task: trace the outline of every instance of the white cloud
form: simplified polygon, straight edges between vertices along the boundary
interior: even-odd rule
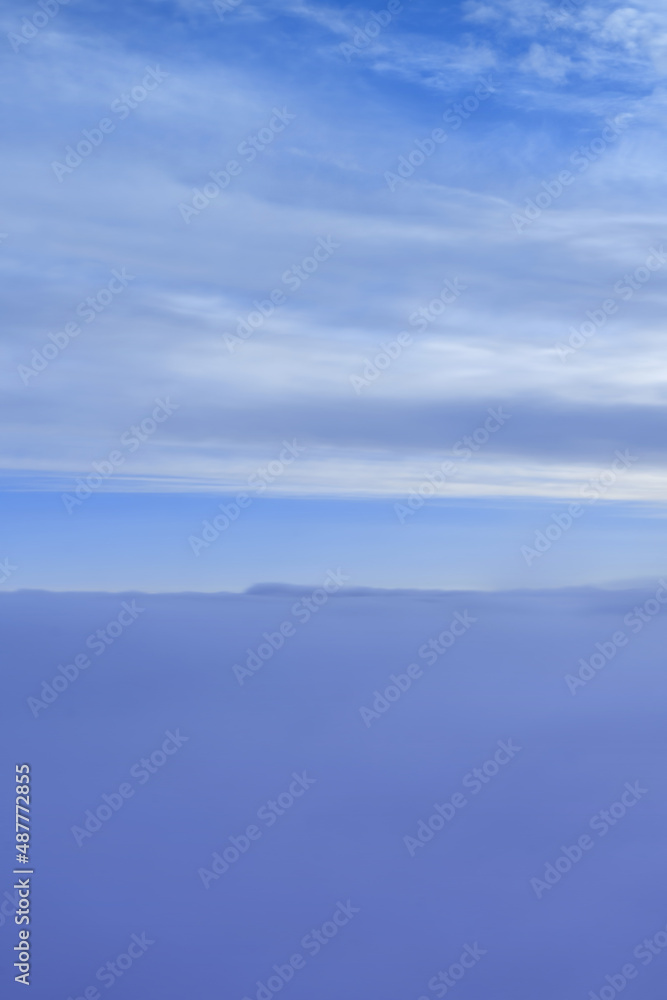
[[[529,52],[519,65],[524,72],[531,72],[536,74],[540,77],[558,83],[563,81],[572,70],[572,62],[570,58],[561,55],[553,49],[534,42],[530,47]]]
[[[14,435],[5,467],[65,474],[93,462],[160,392],[178,397],[182,409],[162,437],[136,455],[135,481],[190,484],[235,483],[244,472],[243,455],[270,461],[278,422],[282,433],[312,433],[312,453],[288,488],[298,491],[386,492],[401,486],[433,455],[432,427],[437,407],[447,405],[450,422],[499,399],[516,401],[528,426],[549,437],[554,423],[575,412],[582,425],[566,446],[581,442],[582,476],[604,451],[596,423],[624,406],[632,419],[609,432],[658,448],[645,430],[643,413],[662,413],[666,373],[660,336],[666,298],[658,279],[646,287],[565,367],[552,348],[609,294],[614,282],[666,237],[667,218],[655,211],[665,153],[653,129],[664,118],[664,94],[554,96],[552,85],[575,74],[581,54],[565,57],[555,48],[533,42],[520,88],[509,74],[486,118],[471,118],[394,193],[383,176],[441,121],[449,102],[432,91],[458,85],[457,96],[496,56],[483,40],[433,43],[419,53],[415,39],[398,33],[375,68],[430,87],[405,108],[357,99],[353,74],[336,91],[262,76],[249,80],[246,70],[210,61],[165,64],[169,81],[61,186],[49,174],[50,159],[98,120],[149,59],[86,40],[56,37],[4,73],[20,73],[21,127],[13,132],[5,157],[2,268],[10,275],[3,375]],[[472,494],[558,495],[578,478],[552,446],[521,439],[501,457],[480,462],[456,488]],[[138,275],[132,287],[27,388],[15,370],[120,265]],[[299,111],[291,131],[248,165],[236,183],[186,226],[176,208],[234,155],[240,139],[261,126],[275,102]],[[524,234],[516,234],[510,217],[570,163],[572,150],[595,139],[605,113],[631,107],[634,123]],[[283,272],[307,256],[318,237],[332,234],[342,247],[231,357],[222,336],[280,283]],[[357,401],[349,378],[404,328],[416,334],[409,350]],[[409,324],[409,315],[434,297],[445,278],[458,276],[469,288],[454,308],[422,334]],[[546,125],[538,135],[522,126],[522,112],[539,108]],[[581,130],[564,145],[559,131],[565,106]],[[632,480],[638,495],[664,489],[649,473]],[[644,27],[624,14],[634,33],[634,52],[646,42]],[[513,6],[511,16],[537,17],[538,7]]]

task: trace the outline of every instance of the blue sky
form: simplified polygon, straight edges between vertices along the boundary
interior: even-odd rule
[[[272,1000],[289,956],[307,952],[307,964],[286,982],[286,1000],[424,1000],[469,946],[485,953],[457,987],[457,998],[604,999],[630,961],[641,980],[627,996],[660,996],[667,938],[664,898],[665,729],[657,695],[664,674],[667,517],[664,327],[667,229],[664,206],[667,15],[655,0],[637,2],[380,0],[371,7],[289,0],[122,0],[115,4],[23,0],[0,13],[5,153],[0,169],[0,258],[6,292],[0,368],[0,414],[5,444],[0,462],[0,607],[7,666],[0,677],[0,739],[34,776],[35,997],[98,1000],[104,963],[118,961],[126,999]],[[15,944],[10,871],[0,889],[0,939]],[[308,930],[330,926],[336,939],[311,955]],[[296,774],[315,779],[303,798],[291,792]],[[342,906],[357,908],[350,926],[333,923]],[[119,963],[141,935],[147,951]],[[645,962],[641,941],[664,942]],[[275,824],[264,819],[269,802],[281,804]]]
[[[7,286],[2,365],[6,523],[0,554],[18,568],[2,586],[65,589],[238,589],[263,580],[314,582],[335,562],[354,564],[357,585],[487,587],[609,583],[653,576],[664,531],[664,316],[667,234],[661,212],[667,19],[658,4],[430,3],[374,8],[244,0],[226,10],[206,2],[65,5],[28,39],[36,8],[25,3],[1,15],[7,50],[1,66],[8,142],[2,170],[1,259]],[[552,550],[527,565],[520,548],[600,480],[604,489]],[[189,537],[271,467],[225,539],[194,556]],[[450,459],[455,468],[406,524],[394,511]],[[80,505],[62,500],[92,476],[100,480]],[[279,468],[286,441],[299,453]],[[463,458],[463,437],[476,435],[476,446]],[[508,414],[489,432],[488,412]],[[304,517],[304,542],[290,529]],[[618,451],[631,459],[615,470]]]

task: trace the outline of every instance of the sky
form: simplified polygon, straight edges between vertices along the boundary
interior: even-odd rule
[[[667,17],[658,3],[553,5],[517,0],[436,4],[411,0],[375,8],[292,2],[143,2],[61,5],[47,16],[27,2],[1,13],[6,49],[1,69],[7,151],[3,159],[0,260],[7,281],[2,363],[4,525],[0,554],[13,568],[1,588],[238,590],[262,581],[313,583],[334,563],[352,565],[358,585],[401,587],[615,585],[654,576],[664,531],[664,351],[661,338],[667,268],[667,235],[661,211]],[[521,553],[574,502],[584,511],[539,557]],[[215,542],[203,547],[205,524],[242,494],[246,504]]]
[[[341,1000],[424,1000],[428,997],[603,1000],[662,997],[667,931],[664,885],[665,729],[661,707],[667,606],[664,321],[667,238],[664,209],[667,14],[655,0],[626,5],[575,0],[378,0],[377,5],[241,0],[19,0],[0,12],[0,88],[6,150],[0,166],[0,262],[6,282],[0,362],[0,616],[5,667],[0,672],[0,745],[30,776],[31,984],[36,1000],[135,1000]],[[0,870],[0,974],[11,981],[19,893],[8,865]],[[0,853],[7,862],[20,842],[1,823]],[[18,794],[11,767],[0,772],[3,803]]]

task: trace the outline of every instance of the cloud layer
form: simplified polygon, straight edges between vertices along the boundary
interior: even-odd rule
[[[665,365],[661,340],[667,266],[665,218],[654,206],[662,185],[665,18],[658,8],[507,3],[437,7],[408,3],[375,33],[361,10],[275,3],[259,9],[246,2],[225,11],[203,3],[122,5],[112,20],[67,7],[13,53],[20,23],[6,16],[5,102],[14,101],[3,173],[3,266],[10,290],[2,352],[3,420],[12,435],[2,463],[9,475],[47,482],[87,472],[164,396],[179,408],[113,481],[116,489],[235,487],[258,461],[270,461],[285,436],[309,446],[288,489],[301,494],[396,493],[483,421],[489,407],[504,405],[513,418],[460,481],[463,494],[558,496],[575,492],[622,447],[640,455],[620,496],[652,500],[667,494],[662,468]]]

